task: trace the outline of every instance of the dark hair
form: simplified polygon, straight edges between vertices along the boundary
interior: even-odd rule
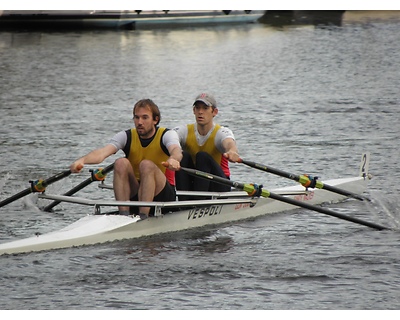
[[[134,105],[133,112],[133,116],[135,116],[135,110],[138,108],[149,108],[151,111],[153,116],[153,120],[157,120],[158,117],[158,120],[156,124],[157,125],[158,125],[161,119],[161,115],[158,106],[150,99],[141,99]]]

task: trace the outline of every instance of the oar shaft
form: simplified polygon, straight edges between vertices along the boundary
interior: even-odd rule
[[[28,188],[0,202],[0,207],[2,207],[8,204],[25,196],[31,193],[32,192],[31,188]]]
[[[72,173],[71,170],[65,170],[67,171],[60,172],[60,173],[53,176],[47,179],[42,182],[43,187],[47,187],[47,186],[64,178],[69,176]]]
[[[302,183],[309,181],[309,177],[302,175],[297,175],[287,172],[274,168],[258,163],[242,159],[240,159],[239,163],[241,162],[251,167],[267,172],[286,178],[293,180],[297,182]],[[362,201],[368,199],[362,196],[333,186],[327,185],[321,182],[322,181],[317,181],[315,188],[323,189]]]
[[[341,214],[328,209],[322,207],[309,204],[305,202],[297,201],[291,198],[282,196],[274,193],[270,193],[269,196],[270,198],[285,202],[289,204],[292,204],[296,206],[303,207],[303,208],[315,211],[332,216],[345,220],[366,226],[372,228],[379,230],[383,230],[390,229],[383,226],[373,223],[369,222],[353,217]]]
[[[355,194],[342,189],[336,188],[336,187],[324,184],[323,185],[322,189],[323,189],[336,193],[362,201],[367,199],[368,201],[369,199],[360,195]]]
[[[88,178],[88,179],[84,181],[64,194],[66,196],[70,196],[74,194],[85,187],[92,183],[92,179],[90,178]],[[42,211],[50,212],[52,209],[53,208],[58,205],[62,201],[54,201],[42,209],[44,210]]]
[[[283,177],[299,182],[300,181],[300,177],[299,175],[295,175],[281,170],[274,168],[258,163],[242,159],[239,161],[251,167],[267,172]]]
[[[0,207],[2,207],[29,194],[33,192],[37,192],[38,191],[34,190],[32,185],[28,188],[20,192],[15,195],[8,198],[0,202]],[[40,182],[41,188],[45,188],[49,185],[66,177],[70,175],[71,171],[70,170],[66,170],[66,171],[61,172],[47,179]]]
[[[92,173],[91,177],[82,182],[81,183],[65,193],[64,196],[70,196],[74,194],[84,188],[90,184],[94,181],[98,181],[102,178],[104,179],[105,175],[110,172],[114,169],[114,163],[102,169],[98,170],[97,175],[100,179],[96,178],[96,174]],[[45,211],[50,212],[54,207],[60,203],[62,202],[57,200],[51,203],[42,209]]]
[[[345,220],[356,223],[373,228],[379,230],[388,230],[389,228],[373,223],[368,222],[357,218],[347,216],[333,211],[325,208],[309,204],[305,202],[298,201],[294,199],[269,192],[268,190],[262,189],[261,196],[270,198],[296,206],[319,212],[325,214],[339,218]],[[245,184],[227,179],[207,173],[198,170],[181,167],[181,171],[182,170],[192,175],[198,176],[202,178],[212,180],[218,183],[231,186],[235,188],[243,190],[247,192],[251,192],[255,190],[254,186],[250,184]]]

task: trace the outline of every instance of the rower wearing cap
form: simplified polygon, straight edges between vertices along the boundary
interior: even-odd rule
[[[229,162],[236,162],[240,159],[233,132],[228,128],[215,123],[214,118],[218,113],[217,103],[214,97],[208,93],[201,93],[196,98],[193,104],[193,111],[196,122],[174,128],[177,131],[183,151],[183,158],[180,166],[192,168],[230,179],[230,175]],[[176,186],[177,190],[201,191],[210,191],[221,192],[230,191],[231,187],[215,183],[208,180],[190,176],[186,172],[180,171],[176,171]],[[180,195],[179,200],[185,200],[189,198]]]

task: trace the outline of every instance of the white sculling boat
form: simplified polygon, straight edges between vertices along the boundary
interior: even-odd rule
[[[323,203],[343,201],[347,196],[322,189],[312,189],[306,190],[301,184],[295,186],[277,189],[266,195],[251,197],[244,191],[235,191],[223,193],[194,193],[197,195],[204,194],[211,196],[210,200],[163,202],[124,202],[112,200],[93,200],[71,196],[59,195],[39,194],[39,197],[56,201],[61,201],[94,207],[94,214],[88,215],[58,231],[6,243],[0,244],[0,254],[11,254],[97,244],[111,241],[136,238],[191,229],[211,225],[215,225],[242,220],[294,209],[304,205],[311,209],[347,220],[366,225],[379,230],[388,228],[351,218],[345,217],[316,205]],[[368,169],[369,157],[364,154],[359,176],[325,181],[325,184],[359,195],[365,191],[369,180]],[[101,207],[115,207],[119,205],[138,206],[155,206],[155,216],[141,221],[139,217],[106,214],[101,214]],[[270,193],[279,198],[290,199],[294,203],[289,203],[269,197]],[[161,208],[170,208],[177,211],[167,214],[161,214]],[[228,182],[233,185],[238,183]],[[243,190],[242,185],[238,186]]]

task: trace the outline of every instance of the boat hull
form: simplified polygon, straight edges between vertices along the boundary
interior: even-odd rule
[[[136,217],[113,215],[88,215],[61,230],[28,238],[0,244],[0,255],[22,253],[103,243],[117,240],[130,239],[173,232],[238,221],[265,215],[296,209],[296,206],[268,198],[258,198],[252,202],[230,203],[223,204],[220,202],[199,207],[185,209],[180,211],[150,218],[143,221]],[[338,202],[345,199],[345,196],[320,189],[313,189],[305,194],[302,185],[278,189],[272,192],[290,192],[299,194],[289,196],[296,200],[315,205],[323,203]],[[326,183],[357,194],[362,194],[367,186],[368,178],[358,177],[325,181]]]

